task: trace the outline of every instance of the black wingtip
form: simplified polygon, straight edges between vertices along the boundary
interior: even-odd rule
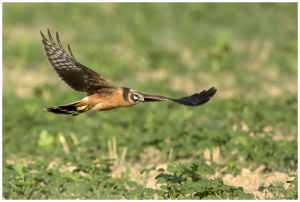
[[[211,97],[214,96],[217,91],[218,90],[214,87],[212,87],[208,90],[207,90],[206,94]]]
[[[40,29],[40,33],[43,39],[45,39],[45,37],[42,31]]]
[[[70,45],[68,43],[68,50],[72,58],[75,60],[75,58],[72,52]]]
[[[48,27],[47,30],[48,36],[51,35],[50,29]]]
[[[198,104],[201,105],[207,102],[214,96],[217,91],[218,90],[214,87],[211,87],[211,88],[207,90],[202,90],[204,91],[200,92],[199,99],[200,97],[199,102]]]
[[[50,42],[54,45],[55,45],[55,41],[54,41],[50,31],[48,27],[47,29],[48,35]]]
[[[56,39],[59,44],[60,42],[60,40],[58,32],[56,30]]]
[[[56,39],[59,46],[63,51],[65,51],[61,43],[58,32],[56,30]]]
[[[211,87],[210,89],[201,91],[200,93],[196,93],[190,96],[185,97],[178,99],[172,99],[173,102],[176,102],[187,106],[191,106],[194,107],[202,105],[209,101],[215,94],[217,90],[215,87]]]

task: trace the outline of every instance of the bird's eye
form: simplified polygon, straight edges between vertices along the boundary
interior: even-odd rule
[[[136,94],[132,94],[131,97],[134,102],[137,102],[139,100],[140,96],[141,95]]]

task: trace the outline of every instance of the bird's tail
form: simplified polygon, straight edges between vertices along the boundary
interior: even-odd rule
[[[91,108],[86,100],[82,100],[80,101],[79,101],[65,105],[57,106],[53,107],[45,108],[46,111],[58,114],[62,114],[75,116],[87,111]]]

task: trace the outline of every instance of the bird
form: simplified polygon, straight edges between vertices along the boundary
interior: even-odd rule
[[[146,94],[136,90],[126,87],[119,87],[108,82],[102,75],[83,65],[76,60],[72,52],[70,45],[68,43],[68,54],[63,47],[60,40],[58,32],[56,32],[56,42],[53,38],[49,29],[47,29],[48,35],[47,39],[41,30],[40,32],[45,54],[48,61],[61,79],[74,90],[77,91],[85,92],[86,96],[81,100],[68,104],[45,108],[46,111],[58,114],[62,114],[75,116],[90,110],[102,111],[114,109],[120,107],[129,107],[144,102],[167,101],[184,105],[196,107],[204,104],[212,98],[217,90],[214,86],[207,90],[203,90],[190,96],[183,97],[178,99],[170,98],[159,95]]]

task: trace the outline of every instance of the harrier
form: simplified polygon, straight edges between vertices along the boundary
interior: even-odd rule
[[[217,89],[213,87],[208,90],[204,90],[199,93],[196,93],[190,96],[184,97],[177,99],[168,98],[163,96],[145,94],[139,91],[125,87],[118,87],[110,83],[101,75],[81,64],[74,57],[69,44],[68,47],[69,55],[64,49],[60,41],[58,33],[56,31],[56,43],[53,38],[48,28],[48,40],[41,31],[42,41],[47,59],[58,75],[63,81],[76,91],[82,91],[87,93],[87,97],[79,101],[64,105],[46,108],[47,111],[59,114],[66,114],[75,116],[89,110],[96,110],[101,111],[108,110],[120,107],[127,107],[135,105],[141,102],[168,101],[188,106],[199,106],[205,103],[216,93]]]

